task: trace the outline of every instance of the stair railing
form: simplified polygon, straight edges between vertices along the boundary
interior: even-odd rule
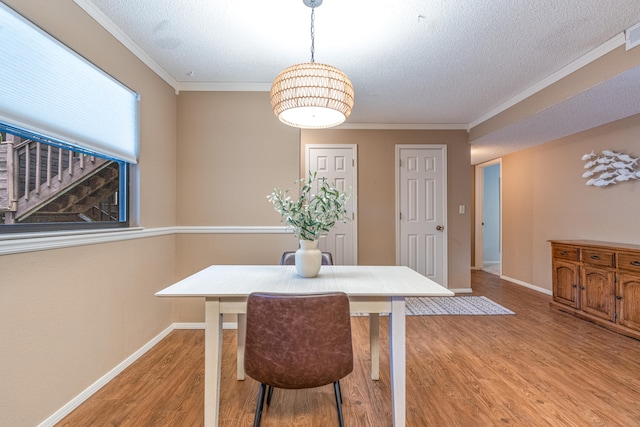
[[[31,210],[41,199],[43,203],[67,184],[74,181],[74,176],[82,177],[87,163],[94,164],[97,158],[80,153],[12,135],[6,134],[6,143],[8,148],[7,159],[7,165],[9,181],[8,186],[9,198],[11,205],[5,215],[5,224],[14,224],[24,210]]]

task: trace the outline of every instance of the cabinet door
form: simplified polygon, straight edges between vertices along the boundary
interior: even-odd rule
[[[580,309],[586,313],[614,322],[615,318],[615,271],[586,266],[582,266],[582,270],[580,286]]]
[[[618,319],[618,323],[623,326],[640,331],[640,275],[636,274],[621,273],[619,277],[618,286],[617,305]]]
[[[573,263],[553,258],[553,275],[552,279],[553,289],[553,299],[557,302],[574,308],[578,308],[578,294],[577,290],[579,274],[578,273],[578,265]]]

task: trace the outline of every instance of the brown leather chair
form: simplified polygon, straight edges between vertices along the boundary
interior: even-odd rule
[[[339,380],[353,371],[353,356],[349,300],[344,292],[295,295],[287,294],[251,293],[248,298],[246,317],[246,334],[244,364],[246,374],[260,383],[258,398],[253,427],[259,427],[266,393],[269,406],[274,388],[291,389],[315,388],[333,383],[340,426],[344,426],[342,410],[342,400]]]
[[[287,251],[283,253],[281,258],[280,265],[295,265],[295,251]],[[332,253],[328,252],[322,252],[322,265],[333,265]]]

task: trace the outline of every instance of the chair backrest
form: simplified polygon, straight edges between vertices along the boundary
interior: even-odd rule
[[[286,294],[253,293],[248,296],[246,319],[246,336],[244,362],[246,375],[258,381],[278,388],[293,389],[318,387],[338,381],[353,371],[353,356],[349,302],[347,295],[340,292],[333,293],[300,295]]]
[[[287,251],[283,253],[280,261],[280,265],[295,265],[295,251]],[[333,265],[333,261],[332,256],[330,252],[322,252],[322,265]]]

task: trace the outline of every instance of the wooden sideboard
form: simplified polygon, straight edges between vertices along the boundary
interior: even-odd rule
[[[622,244],[583,240],[551,240],[552,250],[552,268],[553,300],[550,305],[556,309],[573,314],[577,317],[590,321],[609,329],[640,340],[640,245]]]

